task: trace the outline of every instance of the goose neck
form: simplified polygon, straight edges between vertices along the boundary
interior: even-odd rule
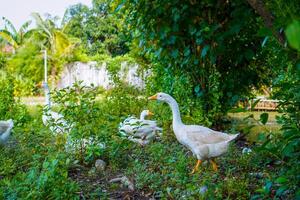
[[[173,99],[172,100],[168,102],[169,106],[171,107],[173,118],[173,126],[182,125],[182,121],[181,119],[179,107],[177,102]]]
[[[140,120],[145,120],[146,115],[143,111],[140,115]]]

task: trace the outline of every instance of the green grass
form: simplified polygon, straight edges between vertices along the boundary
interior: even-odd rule
[[[249,116],[249,115],[253,115],[255,119],[259,119],[260,115],[266,112],[258,111],[248,111],[250,112],[246,112],[230,113],[228,114],[229,116],[235,119],[239,119],[241,120]],[[276,116],[281,116],[281,113],[279,113],[275,111],[266,111],[267,114],[268,112],[269,118],[268,122],[272,122],[276,123]]]
[[[38,180],[42,179],[45,188],[57,189],[62,188],[69,192],[64,195],[72,199],[79,194],[85,199],[99,199],[135,197],[141,199],[150,197],[160,199],[250,199],[257,189],[262,188],[265,180],[274,172],[277,166],[269,168],[266,161],[269,157],[262,159],[261,153],[251,146],[256,153],[242,154],[242,150],[245,144],[241,143],[232,143],[228,153],[216,159],[219,166],[219,172],[213,171],[210,163],[205,161],[201,166],[199,171],[194,174],[190,174],[196,162],[195,158],[190,151],[178,142],[171,128],[171,114],[169,108],[163,104],[153,104],[147,105],[143,100],[137,101],[109,100],[117,102],[108,102],[103,99],[100,104],[102,113],[99,122],[98,134],[107,138],[107,149],[96,157],[104,160],[107,164],[105,171],[99,173],[95,171],[93,159],[85,163],[78,163],[72,154],[66,153],[59,137],[54,137],[41,122],[41,107],[37,105],[27,104],[28,111],[34,120],[23,127],[19,127],[14,130],[14,136],[18,140],[19,148],[3,150],[3,155],[0,159],[0,190],[1,186],[12,195],[15,190],[29,192],[19,183],[23,183],[28,187],[33,187],[32,191],[37,195],[41,192],[45,192],[45,189],[41,189],[31,180],[32,176]],[[142,147],[118,136],[118,123],[129,113],[136,113],[147,107],[156,113],[154,117],[162,125],[164,130],[162,138]],[[248,114],[253,114],[255,119],[259,119],[260,112],[252,112],[250,113],[241,113],[229,114],[233,121],[229,128],[244,131],[249,131],[248,140],[256,140],[256,133],[266,133],[265,129],[278,126],[274,124],[267,124],[265,128],[254,120],[243,120]],[[112,183],[108,181],[121,175],[127,176],[135,185],[135,191],[130,191],[120,183]],[[192,124],[196,119],[183,116],[184,121]],[[270,113],[270,122],[275,122],[275,113]],[[200,188],[207,187],[207,192],[202,194]],[[262,177],[257,177],[250,174],[260,173]],[[58,180],[62,185],[55,185]],[[246,128],[255,125],[250,130]],[[24,194],[18,191],[18,195]],[[60,164],[55,165],[56,161]]]

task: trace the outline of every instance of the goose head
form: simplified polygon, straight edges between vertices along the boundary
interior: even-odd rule
[[[155,100],[162,101],[168,103],[172,103],[172,102],[174,99],[169,95],[165,93],[159,92],[161,93],[158,93],[148,98],[150,100]]]
[[[142,119],[142,120],[147,116],[152,116],[155,114],[148,110],[143,110],[140,115],[140,119]]]
[[[183,125],[182,122],[180,115],[179,107],[178,104],[174,98],[168,94],[160,92],[148,98],[150,100],[156,100],[164,102],[168,104],[171,108],[173,116],[173,126]]]

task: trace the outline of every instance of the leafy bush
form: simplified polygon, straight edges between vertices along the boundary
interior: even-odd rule
[[[0,53],[0,69],[3,69],[5,67],[7,60],[6,56],[4,56],[6,55],[1,52]]]
[[[257,60],[260,50],[259,46],[260,42],[260,37],[257,32],[261,25],[261,21],[256,20],[255,12],[250,8],[247,2],[238,1],[234,1],[223,4],[216,1],[205,2],[175,1],[170,2],[166,1],[126,1],[116,0],[114,5],[115,11],[121,10],[126,17],[126,21],[129,25],[129,31],[132,37],[139,42],[140,51],[149,58],[154,65],[154,72],[158,74],[154,80],[158,82],[156,86],[161,86],[160,90],[164,90],[170,92],[176,92],[175,86],[184,83],[185,91],[180,88],[178,93],[184,94],[193,101],[198,101],[197,108],[203,112],[205,116],[209,121],[216,122],[220,119],[220,115],[225,113],[241,98],[249,95],[253,87],[258,87],[263,83],[268,83],[271,81],[270,76],[265,76],[262,74],[272,74],[271,70],[263,65]]]
[[[101,127],[101,123],[98,122],[100,111],[99,106],[96,102],[97,91],[92,87],[83,86],[79,83],[75,83],[72,87],[68,87],[60,90],[55,90],[53,97],[54,102],[58,104],[59,108],[59,112],[63,115],[69,126],[71,127],[67,137],[67,143],[70,143],[70,148],[74,150],[74,152],[78,152],[77,158],[82,162],[85,161],[93,161],[95,157],[100,156],[101,152],[104,148],[106,139],[105,135],[101,135],[97,134]],[[98,145],[94,147],[87,147],[90,145]]]
[[[84,47],[89,55],[105,54],[113,56],[124,55],[129,51],[129,43],[128,38],[125,38],[123,29],[124,25],[122,22],[122,16],[115,15],[117,13],[111,14],[110,2],[106,0],[94,0],[91,9],[82,4],[77,4],[70,7],[66,10],[63,21],[66,25],[65,28],[65,32],[73,36],[81,39],[83,43]]]
[[[69,181],[67,169],[69,160],[62,154],[55,155],[51,155],[47,156],[41,164],[39,162],[35,162],[33,167],[29,168],[27,172],[18,172],[10,182],[7,181],[7,185],[5,185],[4,193],[4,197],[8,199],[73,199],[79,199],[75,192],[78,190],[75,183]],[[40,156],[37,153],[35,156],[36,157]]]
[[[265,185],[263,189],[259,190],[260,194],[253,198],[274,197],[278,198],[282,196],[290,198],[300,198],[300,187],[299,189],[300,181],[299,173],[300,167],[300,136],[299,138],[300,130],[300,97],[299,93],[300,89],[300,66],[299,53],[296,59],[292,59],[286,63],[286,69],[282,69],[280,75],[275,79],[274,84],[275,93],[274,97],[280,99],[281,101],[278,108],[282,115],[276,119],[281,126],[282,133],[279,135],[274,135],[265,139],[265,142],[262,147],[262,150],[267,152],[272,156],[272,160],[281,163],[281,168],[272,178],[265,181]],[[300,22],[295,21],[289,25],[286,31],[288,41],[293,48],[300,52],[300,40],[298,36],[300,33]]]
[[[13,77],[8,75],[5,72],[3,77],[0,74],[0,92],[1,90],[0,97],[0,120],[8,119],[12,118],[15,122],[19,123],[23,123],[27,121],[30,117],[27,110],[25,106],[20,104],[18,100],[15,99],[14,92],[14,82]]]

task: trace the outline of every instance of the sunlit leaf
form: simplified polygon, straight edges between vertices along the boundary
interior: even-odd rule
[[[263,48],[268,40],[269,36],[266,36],[263,41],[261,45]]]
[[[261,123],[265,125],[267,123],[269,115],[268,113],[263,113],[260,115],[260,119]]]
[[[290,46],[300,51],[300,22],[298,21],[293,21],[286,29],[285,33]]]
[[[204,58],[207,54],[208,51],[210,47],[207,45],[206,44],[202,50],[201,54],[201,58]]]

